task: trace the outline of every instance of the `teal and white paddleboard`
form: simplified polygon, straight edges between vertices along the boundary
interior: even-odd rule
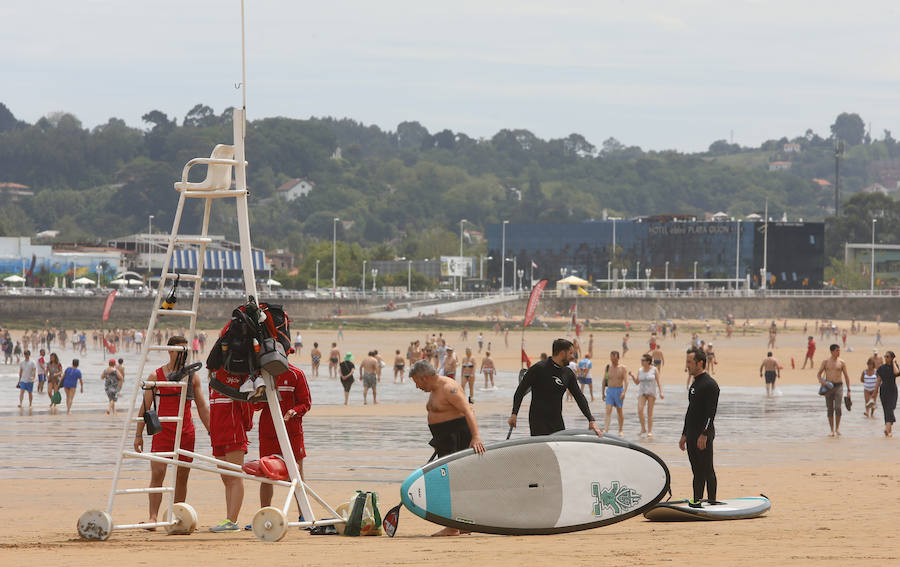
[[[639,514],[657,504],[669,490],[670,474],[664,462],[652,452],[628,442],[587,435],[532,437],[487,445],[485,454],[477,455],[471,448],[439,459],[413,472],[403,483],[401,489],[402,503],[415,514],[437,524],[469,531],[509,535],[562,533],[593,528],[621,521]]]
[[[764,515],[771,507],[771,501],[765,496],[725,499],[714,504],[702,500],[700,508],[689,507],[688,500],[672,501],[658,504],[644,513],[645,518],[654,521],[690,521],[747,519]]]

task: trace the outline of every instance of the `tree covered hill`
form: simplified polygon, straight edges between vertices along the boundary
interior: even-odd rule
[[[703,154],[645,151],[610,138],[597,147],[577,133],[562,139],[543,140],[526,130],[502,130],[487,140],[448,130],[432,133],[416,122],[401,122],[393,132],[347,119],[315,118],[304,120],[276,117],[250,121],[247,133],[248,176],[254,243],[265,248],[283,248],[308,256],[320,241],[331,241],[333,217],[340,217],[339,239],[358,246],[364,256],[423,258],[458,251],[459,220],[465,218],[470,229],[479,230],[500,220],[550,222],[598,219],[607,213],[624,217],[670,213],[702,214],[721,210],[735,217],[761,211],[767,198],[771,215],[823,219],[834,195],[811,180],[815,177],[833,179],[833,136],[847,140],[842,182],[849,194],[879,180],[879,170],[870,164],[889,161],[900,153],[888,131],[879,142],[867,138],[858,115],[840,115],[827,139],[809,131],[803,136],[766,141],[758,148],[744,148],[718,140]],[[154,226],[162,230],[171,225],[176,195],[172,187],[189,158],[208,155],[214,144],[231,141],[231,108],[219,114],[199,103],[180,122],[155,109],[144,115],[146,130],[136,129],[115,118],[88,131],[73,114],[55,113],[27,125],[0,103],[0,181],[29,185],[35,197],[6,201],[0,211],[0,235],[27,235],[48,229],[60,230],[60,240],[92,241],[146,230],[148,215],[155,215]],[[287,203],[274,189],[291,178],[305,178],[316,185],[309,194]],[[230,208],[216,205],[214,221],[228,237],[237,238]],[[788,158],[794,166],[787,172],[768,172],[767,163]],[[197,205],[187,211],[187,227],[199,220],[200,209]],[[802,151],[783,156],[784,143],[799,143]]]

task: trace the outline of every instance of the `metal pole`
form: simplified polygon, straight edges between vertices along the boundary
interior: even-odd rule
[[[505,236],[506,226],[509,221],[505,219],[502,223],[502,242],[501,265],[501,293],[503,293],[505,289],[505,264],[506,260],[505,251]]]
[[[362,267],[362,291],[363,295],[365,295],[366,289],[366,260],[363,260]]]
[[[147,249],[147,253],[148,271],[147,269],[148,277],[148,281],[152,268],[151,255],[152,225],[152,221],[155,215],[149,215],[148,220],[148,234]]]
[[[665,278],[666,282],[665,285],[665,289],[669,290],[668,278],[669,280],[669,261],[665,261]]]
[[[611,272],[612,266],[612,262],[608,260],[607,267],[608,289],[608,291],[611,291],[612,289],[613,276]]]
[[[740,271],[740,227],[740,221],[736,221],[736,256],[735,289],[737,289],[740,276],[739,269]]]
[[[316,269],[315,284],[315,288],[316,294],[318,297],[319,285],[319,265],[320,261],[318,258],[316,261]]]
[[[515,256],[513,257],[514,271],[514,279],[517,273],[517,257]],[[515,278],[514,280],[514,290],[517,294],[519,290],[519,289],[516,283]]]
[[[761,280],[761,289],[765,290],[767,287],[768,272],[767,267],[767,253],[768,231],[768,201],[766,198],[765,205],[764,232],[763,272]]]
[[[408,293],[412,292],[411,287],[411,267],[412,261],[408,261]]]
[[[873,218],[872,221],[872,239],[871,256],[870,279],[870,293],[874,295],[875,271],[875,226],[877,219]]]
[[[339,220],[339,218],[335,217],[333,219],[333,258],[332,291],[332,295],[335,296],[336,294],[336,224]]]
[[[468,221],[465,219],[460,219],[460,247],[459,249],[460,251],[459,255],[461,259],[463,255],[463,229],[464,223]],[[463,277],[461,274],[459,277],[459,287],[458,291],[462,292],[463,281]]]

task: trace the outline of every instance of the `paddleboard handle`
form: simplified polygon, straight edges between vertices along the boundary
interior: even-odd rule
[[[506,435],[506,440],[509,440],[514,427],[511,425],[510,425],[507,436]]]

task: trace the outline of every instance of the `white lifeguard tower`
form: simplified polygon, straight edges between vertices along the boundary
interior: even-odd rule
[[[255,535],[263,541],[279,541],[290,527],[313,527],[342,524],[346,521],[309,487],[301,478],[284,422],[278,418],[273,421],[290,482],[245,474],[239,465],[180,448],[184,408],[187,397],[188,378],[177,381],[146,381],[147,363],[151,353],[185,350],[190,365],[191,350],[185,346],[148,345],[142,352],[134,391],[120,441],[120,446],[106,508],[86,511],[78,520],[78,533],[85,539],[107,540],[115,530],[163,528],[169,533],[188,534],[196,530],[198,523],[196,511],[187,503],[174,503],[175,467],[186,467],[220,475],[236,476],[253,481],[288,487],[288,494],[282,507],[263,507],[253,516],[252,527]],[[240,254],[245,286],[245,297],[257,297],[256,281],[253,266],[247,198],[245,148],[246,79],[244,74],[243,107],[234,111],[233,145],[217,144],[208,158],[193,158],[184,166],[181,180],[173,185],[179,198],[156,293],[156,300],[144,337],[152,337],[160,317],[183,317],[189,320],[188,338],[195,334],[206,247],[212,240],[208,233],[212,200],[217,199],[235,199],[240,242]],[[128,446],[135,423],[143,418],[137,416],[138,396],[143,400],[143,388],[157,386],[181,388],[178,417],[160,417],[160,421],[177,422],[173,452],[135,452]],[[113,518],[117,496],[159,493],[164,495],[165,519],[154,523],[114,523]],[[166,464],[166,483],[160,487],[122,487],[121,471],[124,459],[142,459]],[[201,199],[205,205],[200,236],[179,236],[180,224],[187,199]],[[182,309],[163,309],[167,283],[177,278],[193,284],[190,307]],[[173,251],[187,245],[200,247],[196,272],[175,274],[171,268]],[[278,395],[272,377],[263,371],[268,406],[273,416],[281,415]],[[202,165],[207,167],[207,177],[201,182],[188,182],[191,168]],[[305,522],[288,522],[287,515],[293,499],[297,502]],[[318,519],[310,504],[310,495],[331,515],[328,519]],[[178,461],[179,456],[192,457],[194,462]]]

